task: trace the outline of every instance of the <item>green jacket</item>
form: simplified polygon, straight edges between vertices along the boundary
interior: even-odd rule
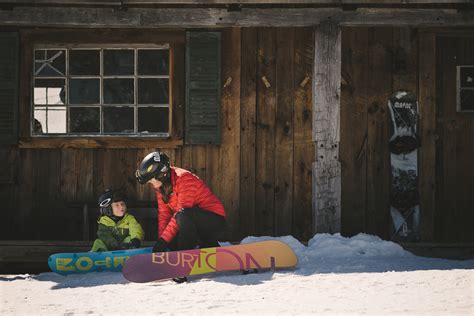
[[[116,222],[107,216],[101,216],[98,221],[99,227],[98,226],[97,237],[103,241],[109,250],[123,248],[124,244],[135,238],[140,239],[138,240],[143,241],[144,237],[144,232],[141,226],[138,222],[133,215],[126,213],[122,219],[116,223]]]

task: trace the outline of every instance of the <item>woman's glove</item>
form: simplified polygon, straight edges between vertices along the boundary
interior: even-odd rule
[[[141,244],[140,240],[137,238],[133,238],[128,245],[128,248],[131,249],[139,248]]]
[[[164,252],[168,250],[168,245],[161,237],[156,243],[153,248],[153,252]]]

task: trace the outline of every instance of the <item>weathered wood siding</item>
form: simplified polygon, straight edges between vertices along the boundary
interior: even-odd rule
[[[450,241],[465,242],[473,240],[472,228],[467,228],[472,221],[473,200],[472,163],[472,113],[455,114],[454,76],[449,79],[438,69],[448,61],[437,55],[442,47],[453,56],[466,56],[466,64],[472,64],[473,47],[463,40],[439,43],[440,37],[435,36],[438,30],[403,27],[355,27],[342,29],[341,138],[340,151],[342,174],[342,212],[341,226],[343,235],[351,235],[363,232],[374,234],[387,239],[391,223],[389,210],[390,184],[390,167],[388,143],[390,118],[387,109],[388,98],[394,91],[403,90],[414,92],[418,96],[419,106],[419,132],[421,143],[418,153],[420,204],[420,224],[422,241],[432,241],[445,242]],[[449,125],[453,120],[459,123],[457,127],[449,129]],[[448,105],[450,114],[443,114],[442,109]],[[461,33],[466,36],[473,30]],[[456,154],[459,159],[456,165]]]
[[[343,234],[352,235],[361,232],[378,235],[387,240],[389,228],[390,167],[388,143],[390,126],[390,119],[387,104],[389,96],[396,90],[408,90],[417,93],[417,77],[418,35],[416,29],[385,27],[380,28],[364,27],[356,28],[343,28],[342,37],[341,135],[340,153],[342,169],[342,216],[341,225]]]
[[[473,229],[474,215],[474,112],[460,112],[456,110],[457,92],[457,75],[456,68],[460,65],[474,65],[474,32],[463,32],[463,36],[442,36],[437,38],[437,54],[436,58],[437,80],[437,87],[444,87],[437,94],[438,99],[437,132],[439,136],[436,160],[437,165],[436,176],[440,181],[436,181],[436,210],[434,240],[470,242],[474,242],[474,233]],[[464,81],[460,77],[459,81]]]
[[[329,21],[321,24],[315,30],[315,63],[313,92],[314,96],[313,111],[313,138],[316,148],[316,160],[313,166],[313,187],[314,231],[320,233],[333,233],[340,232],[341,169],[339,157],[340,121],[341,51],[341,30],[337,24]]]
[[[309,239],[312,233],[311,186],[311,165],[314,159],[314,149],[311,137],[311,82],[313,47],[313,30],[309,28],[230,28],[222,30],[222,123],[222,144],[185,146],[164,150],[174,163],[199,175],[223,201],[228,215],[228,230],[225,239],[234,240],[250,235],[274,235],[291,234],[300,239]],[[11,164],[14,172],[13,183],[0,184],[1,213],[6,224],[0,232],[0,239],[82,240],[82,203],[95,200],[105,188],[124,188],[131,200],[155,201],[154,193],[149,187],[139,185],[134,178],[134,171],[143,157],[155,148],[134,148],[131,142],[128,149],[108,148],[54,148],[44,149],[9,147],[0,148],[2,160]],[[180,54],[174,62],[184,72],[184,55]],[[182,106],[185,96],[174,95],[174,104]],[[21,81],[28,87],[30,78],[23,71]],[[174,128],[182,128],[182,118],[178,117]],[[23,129],[29,122],[21,117]],[[184,82],[173,83],[182,87]],[[95,232],[91,231],[89,236],[94,237]],[[21,102],[30,102],[23,97]],[[149,235],[148,240],[157,238]]]
[[[312,28],[223,28],[222,111],[222,145],[171,146],[165,150],[176,164],[197,173],[224,202],[229,217],[229,228],[225,238],[235,240],[248,235],[271,235],[290,234],[306,240],[312,235],[312,166],[315,150],[312,138],[312,78],[314,51],[314,34]],[[340,121],[339,157],[341,164],[341,229],[344,236],[364,232],[387,238],[390,224],[389,210],[390,170],[388,146],[389,117],[387,99],[396,90],[410,90],[418,96],[420,116],[419,127],[422,145],[419,151],[419,179],[422,241],[473,241],[468,225],[472,220],[472,137],[472,124],[464,122],[457,124],[471,133],[465,133],[448,121],[457,115],[437,111],[437,102],[443,98],[452,99],[452,92],[444,92],[446,77],[437,73],[444,60],[436,55],[439,30],[421,29],[409,27],[362,27],[342,27]],[[4,146],[0,148],[0,164],[9,170],[0,185],[1,213],[6,224],[0,232],[0,239],[54,239],[73,240],[82,239],[83,201],[94,201],[105,188],[125,188],[131,200],[154,201],[154,194],[148,186],[139,186],[132,175],[137,165],[147,153],[162,146],[163,142],[144,148],[134,148],[131,141],[126,149],[104,148],[102,142],[96,142],[89,148],[35,148]],[[28,127],[30,95],[20,94],[20,133]],[[175,73],[184,73],[184,43],[176,41]],[[173,135],[182,135],[184,116],[173,116]],[[20,68],[21,88],[30,88],[28,67]],[[175,110],[183,112],[184,94],[173,94]],[[125,34],[139,42],[143,32],[129,29]],[[465,56],[472,56],[472,47],[455,42]],[[184,80],[173,81],[176,91],[184,91]],[[454,156],[462,159],[462,166],[449,165]],[[466,178],[458,191],[454,185],[459,178]],[[73,143],[77,145],[91,145],[89,139]],[[61,39],[61,30],[56,29],[50,33]],[[157,223],[149,222],[145,225],[152,228]],[[456,54],[448,50],[443,56]],[[167,31],[161,30],[161,36],[167,36]],[[119,36],[109,31],[106,36]],[[458,209],[450,211],[457,202]],[[22,43],[23,50],[29,43]]]

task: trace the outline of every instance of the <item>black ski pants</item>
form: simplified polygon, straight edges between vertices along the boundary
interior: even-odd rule
[[[208,211],[196,207],[184,209],[176,214],[176,219],[179,229],[178,233],[171,243],[172,250],[179,250],[192,249],[198,247],[200,248],[215,247],[219,246],[218,241],[219,235],[224,231],[226,224],[225,218],[210,211]]]

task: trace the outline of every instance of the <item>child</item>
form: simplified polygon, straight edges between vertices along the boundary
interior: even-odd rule
[[[99,197],[99,206],[101,215],[98,221],[99,226],[97,233],[98,239],[95,240],[91,251],[95,252],[100,251],[109,251],[113,250],[139,248],[144,238],[144,232],[141,226],[135,218],[135,217],[127,213],[127,207],[125,201],[125,196],[119,192],[107,190]]]

